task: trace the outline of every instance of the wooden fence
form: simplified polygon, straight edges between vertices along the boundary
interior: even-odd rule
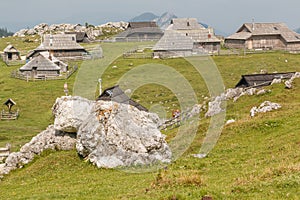
[[[13,78],[24,80],[28,81],[26,82],[33,81],[39,81],[56,80],[63,80],[67,79],[74,73],[78,70],[78,66],[74,66],[72,70],[64,74],[59,76],[49,75],[40,75],[32,77],[33,76],[27,76],[23,74],[19,71],[18,70],[12,71],[11,76]]]
[[[18,110],[15,112],[7,112],[3,110],[2,110],[0,114],[0,120],[16,120],[18,118],[19,114],[19,110]]]

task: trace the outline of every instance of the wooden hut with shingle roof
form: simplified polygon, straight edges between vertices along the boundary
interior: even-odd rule
[[[148,109],[144,107],[138,103],[128,97],[118,85],[108,88],[105,90],[103,92],[97,99],[97,101],[101,100],[106,101],[111,101],[119,103],[126,104],[133,106],[142,111],[148,112]]]
[[[205,28],[197,22],[195,18],[177,18],[172,20],[170,25],[166,30],[164,35],[156,44],[153,49],[155,57],[183,57],[200,54],[212,54],[218,52],[220,48],[221,41],[215,36],[212,28]]]
[[[40,52],[37,56],[33,57],[30,61],[20,68],[19,71],[25,76],[32,77],[30,78],[48,77],[59,76],[61,72],[66,70],[67,65],[64,63],[50,56],[49,57],[45,56],[44,52]]]
[[[38,55],[39,52],[47,51],[51,53],[54,56],[58,58],[63,60],[76,59],[82,59],[87,55],[87,51],[80,45],[76,42],[76,35],[74,34],[57,34],[53,35],[52,34],[48,34],[44,35],[42,44],[34,50],[27,55],[27,58],[33,57]]]
[[[12,61],[16,61],[21,60],[20,53],[13,45],[8,45],[3,51],[3,53],[2,57],[4,62]]]
[[[147,41],[158,40],[162,37],[163,33],[161,29],[157,26],[156,22],[129,22],[128,29],[123,32],[122,32],[115,36],[115,39],[118,41]]]
[[[242,75],[241,80],[237,83],[236,87],[246,88],[249,87],[258,87],[267,86],[271,84],[274,79],[289,79],[296,73],[294,72],[287,72],[283,73],[274,73],[256,74]]]
[[[283,23],[245,23],[239,28],[237,32],[231,35],[225,39],[225,46],[229,48],[237,48],[244,49],[242,48],[251,49],[270,49],[279,50],[296,51],[300,51],[300,35],[297,33],[291,30]]]

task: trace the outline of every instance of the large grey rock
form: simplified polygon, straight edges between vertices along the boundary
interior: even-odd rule
[[[7,174],[12,170],[23,167],[26,163],[27,164],[33,160],[35,155],[40,155],[43,151],[48,149],[55,150],[69,150],[74,149],[76,141],[76,134],[69,134],[65,133],[55,130],[53,124],[47,128],[47,129],[36,136],[32,138],[30,142],[21,147],[20,152],[14,152],[9,155],[5,161],[4,165],[0,166],[0,175]]]
[[[93,110],[88,117],[82,124],[79,129],[77,137],[77,142],[76,147],[79,154],[88,159],[98,167],[113,168],[121,166],[142,165],[152,164],[158,162],[171,162],[171,152],[165,140],[165,136],[161,134],[157,127],[158,127],[159,119],[156,114],[141,111],[134,107],[129,105],[102,101],[97,101]]]
[[[52,110],[55,117],[54,125],[54,129],[67,132],[73,132],[73,133],[77,132],[82,123],[89,115],[94,105],[94,101],[91,101],[87,99],[77,96],[71,97],[73,96],[64,96],[60,98],[57,98],[55,103],[53,106]]]

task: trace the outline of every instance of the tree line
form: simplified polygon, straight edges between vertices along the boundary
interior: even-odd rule
[[[12,36],[14,33],[7,30],[7,28],[0,28],[0,37],[1,37],[5,36],[4,37],[8,36]]]

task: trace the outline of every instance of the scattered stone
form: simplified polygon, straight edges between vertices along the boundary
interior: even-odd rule
[[[257,95],[262,95],[268,93],[272,92],[270,91],[272,90],[268,90],[263,89],[259,90],[256,94]]]
[[[206,157],[208,155],[206,154],[193,154],[194,157],[199,158],[201,159]]]
[[[221,96],[217,96],[214,100],[208,103],[208,110],[205,115],[205,117],[211,117],[218,114],[222,112],[223,111],[222,107],[221,109],[222,101],[224,101],[224,98],[221,94]]]
[[[259,107],[255,107],[251,108],[250,112],[250,116],[253,117],[258,113],[263,113],[267,112],[281,108],[281,105],[277,103],[273,103],[269,101],[266,101],[262,103]]]
[[[233,119],[229,119],[231,120],[227,120],[226,125],[231,124],[237,121]]]
[[[292,80],[291,79],[286,81],[285,82],[285,88],[287,89],[291,89],[293,87],[292,84]]]
[[[278,84],[282,82],[282,80],[280,79],[273,79],[273,82],[272,80],[271,85],[276,84]]]

